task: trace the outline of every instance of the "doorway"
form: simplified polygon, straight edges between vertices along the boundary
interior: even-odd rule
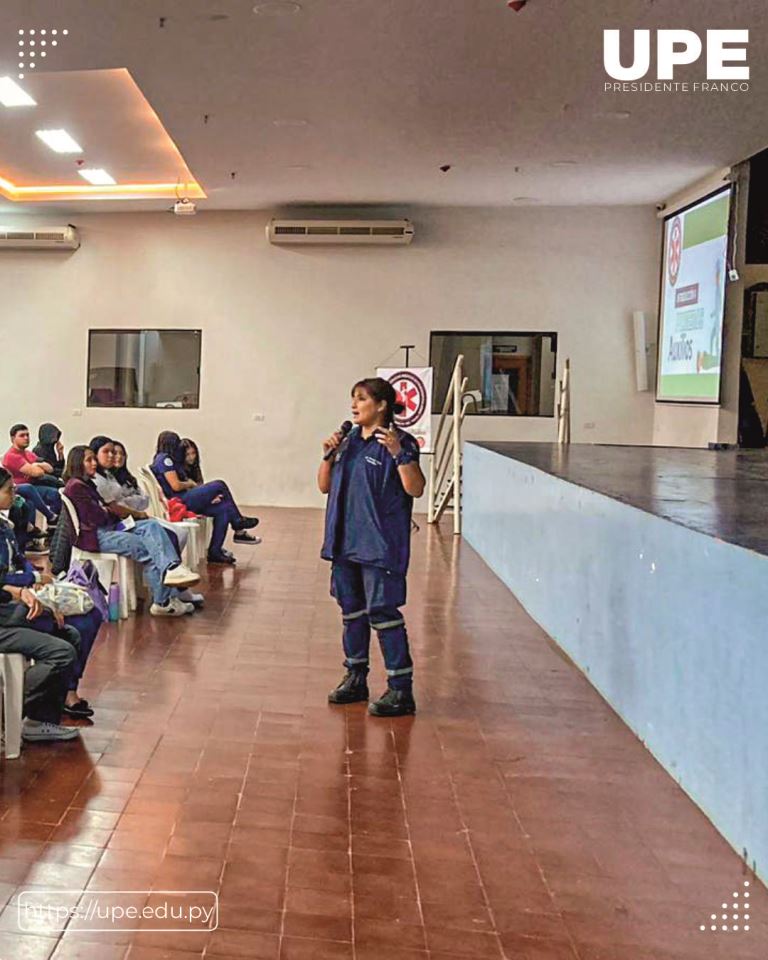
[[[738,444],[744,448],[764,448],[768,442],[768,283],[760,282],[745,290],[744,317],[742,333],[738,426]]]

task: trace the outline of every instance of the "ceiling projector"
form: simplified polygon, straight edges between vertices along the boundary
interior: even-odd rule
[[[192,216],[196,214],[196,204],[191,200],[187,198],[183,198],[174,203],[172,210],[175,215],[180,216]]]

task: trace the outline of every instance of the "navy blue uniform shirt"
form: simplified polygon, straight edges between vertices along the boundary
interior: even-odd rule
[[[389,571],[404,574],[407,570],[410,554],[411,520],[413,498],[406,493],[399,476],[398,467],[390,453],[373,435],[365,441],[360,427],[355,426],[342,443],[334,459],[326,512],[325,535],[321,556],[328,560],[342,559],[384,568]],[[403,453],[401,462],[419,462],[420,451],[416,438],[397,428]]]
[[[165,476],[166,472],[175,471],[181,481],[185,480],[186,476],[182,467],[167,453],[158,453],[154,458],[150,467],[167,499],[180,496],[172,489]]]

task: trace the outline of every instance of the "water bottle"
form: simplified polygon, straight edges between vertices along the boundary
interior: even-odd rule
[[[117,622],[119,619],[120,601],[120,589],[118,583],[112,583],[110,586],[108,596],[108,614],[110,622]]]

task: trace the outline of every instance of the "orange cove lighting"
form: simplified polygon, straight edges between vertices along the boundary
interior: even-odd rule
[[[0,109],[4,132],[0,162],[0,197],[16,203],[50,202],[72,200],[100,200],[177,199],[181,196],[196,200],[206,198],[206,192],[193,176],[178,148],[127,69],[113,69],[39,74],[26,80],[30,106],[16,108],[12,113]],[[35,135],[42,125],[57,127],[58,117],[64,117],[87,155],[101,162],[91,163],[93,167],[119,168],[114,171],[117,183],[83,183],[76,168],[63,166],[55,153],[44,156],[37,152]]]
[[[7,200],[18,202],[65,200],[69,198],[88,199],[126,199],[159,198],[175,199],[181,195],[194,199],[205,199],[207,195],[203,189],[197,182],[173,183],[119,184],[110,186],[49,185],[25,187],[18,187],[0,175],[0,194]]]

